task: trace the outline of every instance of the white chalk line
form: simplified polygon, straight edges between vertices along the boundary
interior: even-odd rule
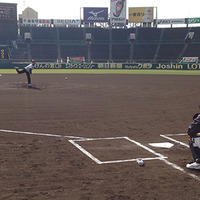
[[[144,160],[153,160],[158,159],[162,161],[166,164],[177,170],[178,170],[183,173],[188,175],[193,178],[199,181],[200,181],[200,178],[194,174],[190,173],[186,171],[182,168],[175,164],[166,160],[167,157],[161,154],[156,152],[148,147],[145,146],[138,142],[134,140],[129,138],[130,137],[118,137],[115,139],[125,139],[137,145],[155,155],[159,157],[151,158],[141,158]],[[75,142],[81,141],[79,142],[83,142],[86,140],[80,140],[76,139],[78,140],[69,140],[69,142],[70,142],[86,155],[98,164],[110,164],[115,163],[130,162],[137,161],[137,159],[120,160],[110,161],[105,161],[103,162],[98,159],[90,153],[83,148],[78,144]],[[116,138],[94,138],[92,139],[88,139],[92,141],[93,140],[114,139]]]
[[[117,161],[108,161],[102,162],[96,158],[91,154],[75,142],[73,141],[80,141],[95,140],[95,138],[87,138],[72,136],[65,136],[52,134],[36,133],[30,132],[16,131],[0,129],[0,132],[14,133],[17,134],[33,135],[42,136],[52,137],[67,138],[75,139],[73,140],[69,140],[69,142],[76,146],[79,149],[86,155],[96,162],[96,163],[101,164],[112,163],[119,162]],[[115,137],[119,139],[125,138],[130,141],[141,147],[154,154],[155,155],[159,156],[155,158],[146,158],[146,160],[154,159],[158,159],[164,162],[175,169],[180,171],[199,181],[200,181],[200,178],[194,174],[187,172],[182,168],[175,164],[165,159],[166,158],[164,155],[157,153],[151,149],[127,137]],[[185,143],[180,142],[171,138],[166,136],[167,135],[161,135],[161,137],[163,137],[172,141],[180,144],[185,146]],[[134,161],[137,159],[131,159],[127,160],[127,162],[132,161],[130,160]],[[176,134],[168,134],[168,136],[173,136]],[[98,138],[102,140],[106,138]],[[108,138],[110,139],[114,139],[114,137],[112,138]],[[182,135],[184,134],[180,134],[178,135]],[[143,159],[145,159],[144,157]],[[120,159],[119,161],[120,162]]]
[[[157,156],[161,158],[166,157],[164,156],[159,153],[157,153],[153,150],[148,147],[145,146],[138,142],[127,137],[125,137],[127,140],[139,146],[144,149]]]
[[[186,147],[189,148],[189,145],[188,145],[184,143],[179,141],[172,138],[170,137],[177,136],[184,136],[188,134],[185,133],[181,133],[177,134],[169,134],[161,135],[163,134],[159,135],[164,138],[174,142],[181,145]],[[162,159],[165,163],[173,167],[173,168],[178,170],[186,174],[187,174],[193,178],[199,181],[200,181],[200,177],[199,177],[194,174],[187,172],[182,168],[173,163],[170,162],[164,159]]]
[[[200,177],[195,175],[195,174],[190,173],[184,170],[184,169],[173,163],[172,163],[165,159],[160,159],[163,161],[168,165],[174,168],[175,169],[180,171],[186,174],[199,181],[200,181]]]
[[[108,164],[115,163],[130,162],[137,161],[137,158],[133,159],[120,160],[108,161],[101,161],[94,156],[89,152],[85,150],[82,146],[77,143],[78,142],[90,141],[99,140],[109,140],[124,139],[129,141],[135,144],[159,157],[147,158],[141,158],[144,160],[153,160],[163,158],[163,157],[166,158],[168,157],[163,156],[160,154],[159,154],[145,146],[141,144],[140,143],[130,139],[131,138],[125,137],[111,137],[109,138],[95,138],[81,139],[69,140],[70,144],[71,143],[86,155],[98,164]]]
[[[131,162],[137,162],[137,159],[127,159],[125,160],[120,160],[108,161],[104,161],[100,163],[102,164],[109,164],[116,163]],[[141,158],[140,156],[140,160],[141,159],[144,161],[156,160],[160,160],[160,157],[145,158]]]
[[[12,133],[19,134],[32,135],[43,136],[52,137],[67,138],[72,138],[70,139],[74,138],[75,140],[75,138],[80,139],[83,137],[70,136],[66,136],[51,134],[37,133],[32,132],[28,132],[18,131],[6,130],[0,129],[0,132]]]
[[[189,145],[188,145],[184,143],[174,139],[170,137],[167,136],[175,136],[176,135],[171,135],[173,134],[166,136],[167,135],[161,135],[163,134],[159,135],[164,138],[179,144],[183,146],[185,146],[189,148]],[[177,133],[177,135],[178,135],[178,134]],[[182,134],[181,133],[181,135],[182,135]]]
[[[99,160],[90,153],[83,148],[81,147],[83,146],[81,146],[74,141],[73,140],[69,140],[69,142],[75,146],[77,148],[83,153],[94,161],[98,164],[102,164],[100,160]]]
[[[171,162],[170,162],[164,158],[168,158],[163,155],[159,153],[157,153],[151,149],[141,144],[140,143],[130,139],[131,138],[126,138],[130,141],[131,141],[139,146],[140,146],[153,154],[159,156],[159,159],[166,163],[168,165],[174,168],[175,169],[176,169],[186,174],[187,174],[193,178],[199,181],[200,181],[200,178],[197,176],[191,173],[187,172],[182,168],[175,164]]]
[[[176,134],[163,134],[166,136],[183,136],[188,134],[186,133],[180,133]]]

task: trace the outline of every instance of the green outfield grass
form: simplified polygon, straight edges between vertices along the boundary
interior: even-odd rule
[[[33,73],[38,74],[150,74],[169,75],[200,75],[200,70],[198,71],[180,70],[141,70],[115,69],[35,69],[34,68]],[[17,72],[13,69],[0,69],[0,74],[14,74]]]

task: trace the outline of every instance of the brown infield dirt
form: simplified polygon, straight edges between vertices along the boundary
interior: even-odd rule
[[[68,74],[65,81],[66,74],[33,74],[33,88],[27,88],[25,83],[26,79],[25,75],[9,74],[3,74],[0,78],[0,200],[141,200],[200,200],[200,172],[186,169],[185,165],[193,159],[189,148],[160,136],[161,135],[186,133],[188,126],[192,120],[193,114],[199,111],[200,97],[199,87],[200,81],[200,76],[136,75],[110,75]],[[148,143],[157,143],[169,142],[175,145],[170,148],[153,147]],[[174,138],[187,144],[187,134]],[[142,168],[134,159],[142,157],[145,164]],[[155,152],[168,158],[154,159],[159,156],[142,147],[149,148]]]

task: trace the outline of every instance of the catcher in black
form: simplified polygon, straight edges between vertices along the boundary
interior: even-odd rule
[[[193,162],[186,165],[187,168],[189,169],[193,169],[200,170],[200,113],[196,113],[193,117],[193,122],[189,125],[188,132],[187,132],[189,136],[189,144],[190,148],[193,158],[194,161]],[[200,109],[200,106],[199,107]]]
[[[16,70],[18,74],[21,74],[26,73],[27,78],[28,82],[28,86],[31,87],[32,87],[31,82],[31,77],[32,71],[34,68],[36,62],[34,61],[36,60],[32,60],[32,63],[25,67],[20,71],[18,67],[15,67]]]

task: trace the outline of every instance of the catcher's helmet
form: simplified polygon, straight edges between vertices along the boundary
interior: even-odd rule
[[[197,113],[193,115],[193,121],[196,117],[197,119],[197,117],[200,113]]]

